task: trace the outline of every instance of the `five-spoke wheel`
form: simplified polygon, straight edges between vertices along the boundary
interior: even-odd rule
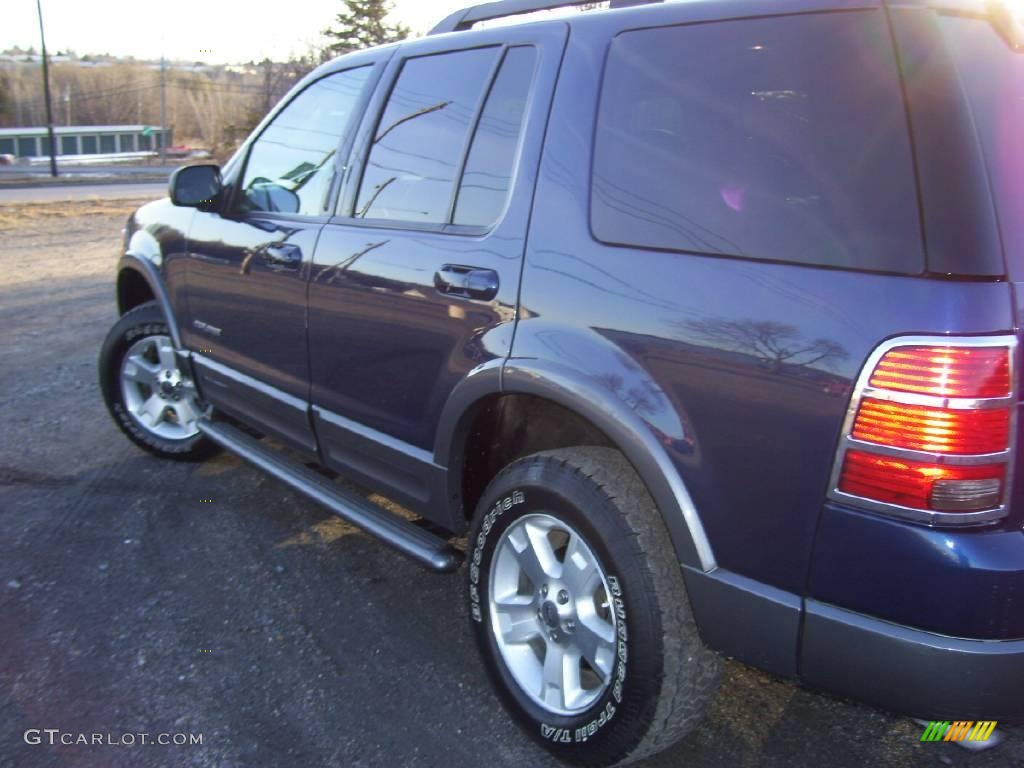
[[[188,439],[198,433],[197,421],[201,412],[194,383],[181,372],[169,335],[152,335],[138,340],[129,348],[121,367],[121,387],[124,403],[130,415],[146,430],[162,438],[172,440]]]
[[[524,516],[502,534],[492,565],[490,584],[491,625],[502,657],[519,686],[540,705],[554,713],[566,715],[586,710],[610,685],[615,655],[616,619],[610,605],[608,582],[599,561],[578,531],[556,517],[543,513]]]

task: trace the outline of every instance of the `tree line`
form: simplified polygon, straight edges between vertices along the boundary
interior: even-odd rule
[[[228,150],[240,141],[299,78],[314,67],[318,61],[303,58],[281,63],[267,61],[246,66],[187,68],[172,64],[162,73],[158,63],[121,61],[100,66],[83,66],[75,62],[58,63],[51,66],[50,77],[55,125],[112,125],[125,124],[160,125],[161,90],[165,93],[167,122],[173,131],[176,142],[207,148],[217,152]],[[0,71],[0,127],[45,125],[46,117],[39,66],[20,64]]]

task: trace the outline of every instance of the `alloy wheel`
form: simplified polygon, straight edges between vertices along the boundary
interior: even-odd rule
[[[152,335],[138,340],[129,349],[122,362],[120,374],[121,391],[125,408],[138,425],[149,433],[168,440],[186,440],[199,433],[197,422],[202,412],[195,385],[180,369],[172,342],[167,335]]]
[[[599,560],[578,531],[550,514],[529,514],[514,523],[500,537],[492,563],[489,592],[492,631],[505,665],[520,688],[538,705],[556,715],[574,715],[591,707],[604,693],[611,682],[615,661],[616,615],[610,604],[608,582]]]

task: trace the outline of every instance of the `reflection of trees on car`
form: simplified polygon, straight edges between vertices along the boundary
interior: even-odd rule
[[[382,142],[384,138],[398,127],[415,119],[444,109],[453,103],[449,100],[432,105],[423,108],[406,115],[394,121],[377,135],[373,142],[374,145]],[[355,218],[364,218],[380,196],[391,184],[398,180],[398,176],[391,176],[376,186],[371,196],[364,205],[355,212]]]
[[[774,321],[708,319],[686,322],[686,328],[702,339],[720,346],[757,357],[775,373],[779,373],[788,365],[807,367],[821,363],[827,367],[848,357],[846,349],[836,342],[827,338],[805,339],[794,325]]]

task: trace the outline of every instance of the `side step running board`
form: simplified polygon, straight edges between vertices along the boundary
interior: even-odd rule
[[[387,511],[358,494],[341,487],[301,464],[276,451],[227,423],[199,420],[198,428],[213,441],[289,485],[297,491],[326,507],[344,519],[414,560],[433,572],[448,573],[457,569],[463,556],[445,540]]]

